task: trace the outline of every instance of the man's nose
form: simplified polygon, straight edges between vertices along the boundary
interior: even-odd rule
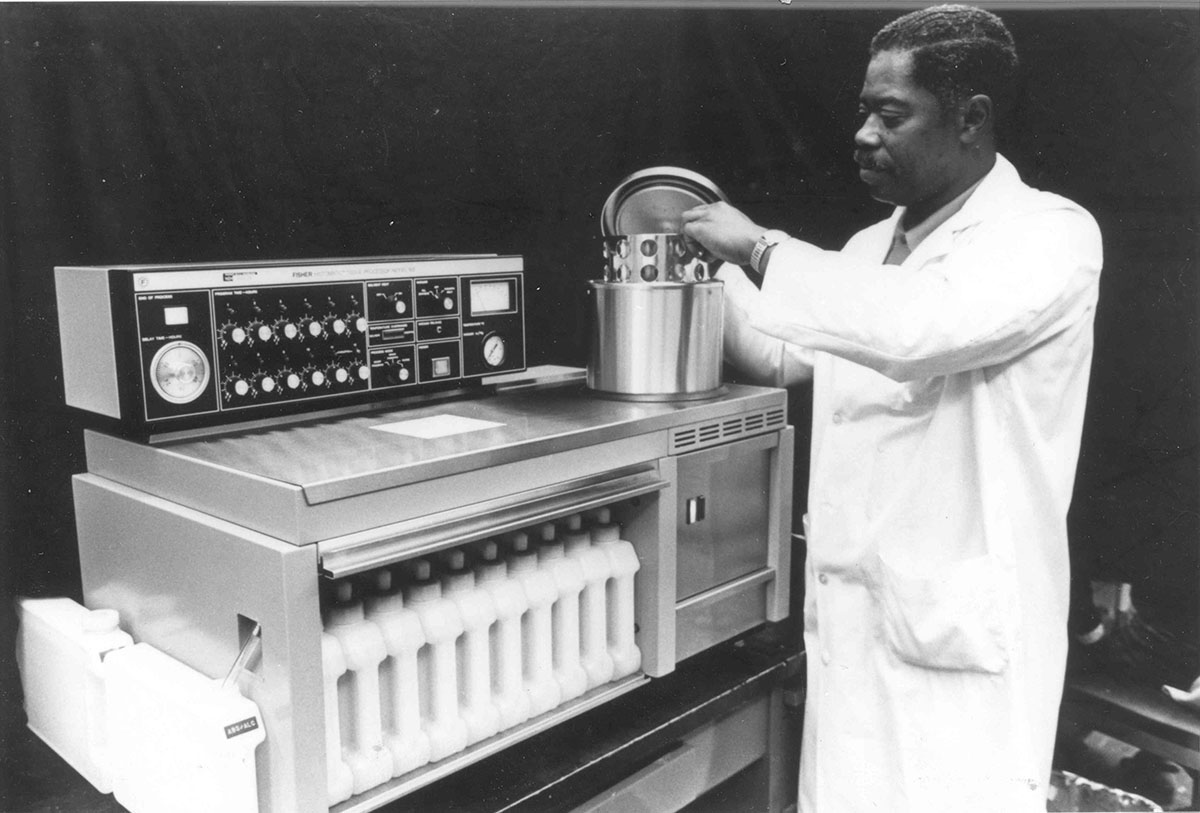
[[[879,147],[881,143],[879,138],[878,129],[874,121],[874,116],[868,116],[863,122],[856,132],[854,136],[855,145],[861,148],[873,149]]]

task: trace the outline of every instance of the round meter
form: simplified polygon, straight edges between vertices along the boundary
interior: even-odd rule
[[[185,404],[194,400],[206,389],[210,376],[210,364],[197,345],[184,341],[173,341],[160,348],[154,356],[150,365],[150,379],[155,392],[166,401],[176,404]]]
[[[491,334],[484,339],[483,350],[484,359],[489,366],[494,367],[498,367],[503,364],[507,356],[507,352],[505,340],[499,335],[495,334]]]

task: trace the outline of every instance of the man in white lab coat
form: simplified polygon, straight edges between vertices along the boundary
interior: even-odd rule
[[[727,357],[746,372],[782,386],[813,376],[814,392],[804,636],[809,667],[799,786],[801,811],[1044,811],[1067,646],[1068,568],[1066,521],[1078,452],[1092,350],[1092,327],[1102,257],[1099,231],[1088,213],[1065,198],[1031,189],[995,148],[994,127],[1017,68],[1011,35],[997,17],[973,8],[952,5],[913,12],[885,27],[874,39],[860,99],[863,122],[854,139],[860,175],[874,197],[898,206],[891,218],[859,233],[836,253],[757,225],[725,203],[687,211],[684,233],[730,264],[750,265],[765,275],[759,292],[734,265],[726,265]]]

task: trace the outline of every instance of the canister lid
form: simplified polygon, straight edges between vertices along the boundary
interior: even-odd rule
[[[602,232],[605,237],[630,234],[675,234],[681,231],[681,212],[698,205],[728,200],[723,192],[709,179],[695,172],[677,167],[661,166],[649,168],[633,173],[620,182],[607,199],[602,212]]]

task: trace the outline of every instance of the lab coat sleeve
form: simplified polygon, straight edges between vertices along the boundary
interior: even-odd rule
[[[1089,214],[1064,201],[1062,206],[974,224],[954,234],[946,250],[913,268],[877,265],[854,257],[852,252],[830,252],[796,239],[775,246],[763,287],[751,310],[750,326],[783,341],[831,353],[870,368],[898,381],[939,376],[991,366],[1010,360],[1076,322],[1095,306],[1102,255],[1099,231]]]
[[[740,372],[757,383],[779,387],[786,387],[812,379],[812,351],[763,333],[750,325],[750,312],[761,293],[739,267],[725,263],[716,275],[724,284],[725,306],[723,347],[725,359]]]

